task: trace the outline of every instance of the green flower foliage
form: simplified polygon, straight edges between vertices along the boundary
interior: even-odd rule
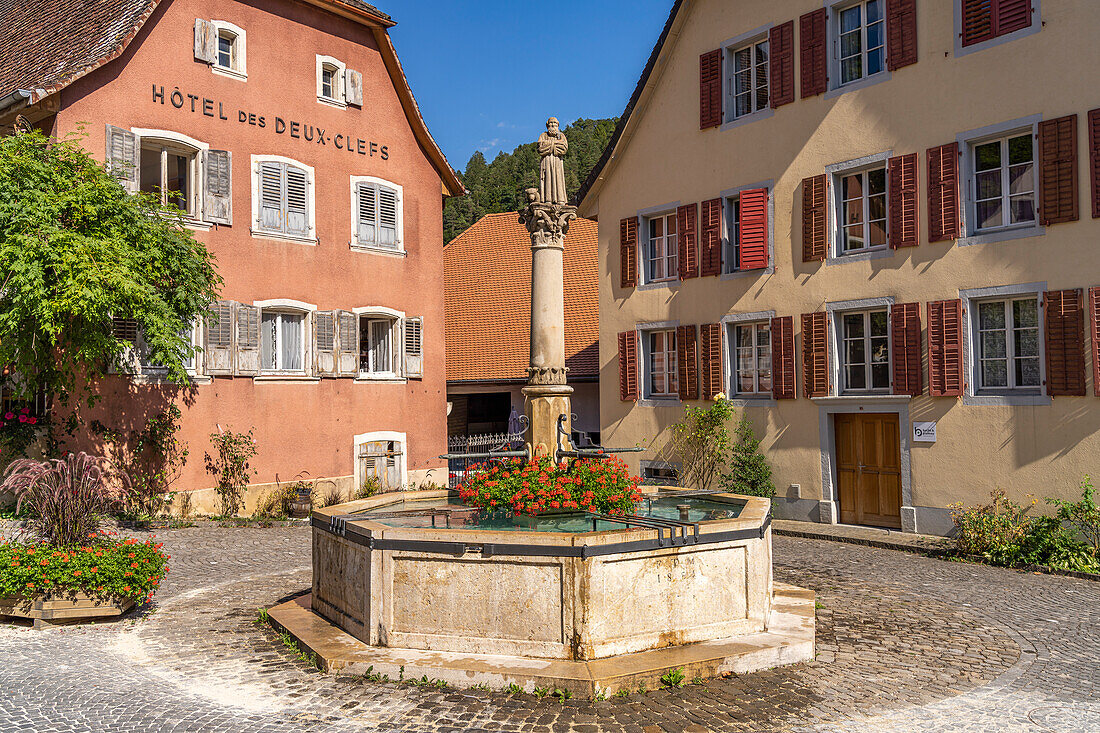
[[[0,363],[11,365],[25,398],[40,390],[64,398],[79,391],[85,378],[99,377],[129,344],[112,335],[111,318],[133,319],[143,331],[153,361],[167,366],[169,377],[180,384],[187,380],[182,360],[190,347],[182,335],[211,304],[221,283],[212,256],[185,225],[180,211],[151,194],[131,195],[72,138],[55,141],[36,131],[0,138],[0,350]]]
[[[149,540],[142,542],[131,538],[121,541],[101,534],[88,537],[88,544],[66,547],[44,544],[24,544],[0,542],[0,597],[25,597],[48,593],[62,595],[68,592],[80,591],[101,599],[129,599],[139,603],[150,600],[167,572],[169,555],[163,552],[162,544]]]

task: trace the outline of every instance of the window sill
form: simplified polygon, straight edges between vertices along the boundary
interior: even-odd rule
[[[209,231],[213,229],[214,224],[202,221],[190,219],[184,219],[183,222],[186,227],[195,231]]]
[[[322,378],[304,374],[262,374],[252,378],[254,382],[274,383],[320,383]]]
[[[1045,227],[1037,224],[983,232],[976,232],[956,241],[957,246],[969,246],[979,244],[995,243],[1045,235]]]
[[[342,101],[321,96],[317,96],[317,101],[322,104],[340,109],[347,109],[347,103]]]
[[[351,251],[361,252],[367,254],[378,254],[392,257],[401,258],[407,257],[407,253],[404,249],[398,248],[389,248],[370,245],[363,245],[353,241],[349,243]]]
[[[733,406],[738,408],[751,407],[764,407],[775,406],[777,402],[771,392],[767,393],[753,394],[736,394],[726,400]]]
[[[1052,400],[1050,396],[1034,392],[1022,392],[1017,394],[1003,393],[991,393],[965,394],[963,398],[963,404],[970,406],[1043,406],[1052,404]]]
[[[741,279],[741,278],[774,274],[775,270],[774,264],[767,267],[749,270],[738,270],[730,272],[723,272],[718,278],[723,281],[728,280]]]
[[[648,397],[637,400],[637,405],[647,407],[677,407],[682,403],[678,397]]]
[[[878,404],[904,404],[911,401],[912,397],[908,395],[880,394],[870,393],[868,394],[846,394],[837,396],[819,397],[810,398],[812,402],[823,404],[847,404],[863,402]]]
[[[774,109],[770,107],[763,110],[741,116],[725,122],[719,128],[720,131],[724,131],[769,118],[774,115]]]
[[[317,246],[317,238],[307,238],[290,236],[277,233],[268,232],[263,230],[249,229],[253,238],[284,242],[289,242]]]
[[[838,86],[827,91],[824,95],[824,99],[834,99],[846,93],[866,88],[890,80],[891,76],[891,71],[882,71],[875,74]]]
[[[642,283],[636,286],[635,290],[646,290],[669,289],[674,287],[678,287],[683,283],[678,279],[672,279],[670,280],[666,280]]]
[[[247,81],[247,73],[226,67],[220,66],[215,64],[211,66],[212,72],[218,75],[227,77],[243,81]]]
[[[367,375],[361,374],[353,380],[357,383],[385,383],[402,384],[407,383],[407,378],[395,375]]]
[[[867,249],[845,254],[835,254],[828,257],[825,262],[826,266],[888,258],[894,255],[895,251],[886,245],[885,247],[873,249]]]

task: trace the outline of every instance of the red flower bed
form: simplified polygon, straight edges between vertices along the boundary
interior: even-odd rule
[[[510,510],[516,515],[525,514],[535,515],[549,511],[570,510],[597,512],[619,515],[631,513],[642,497],[637,489],[640,479],[631,475],[621,459],[611,456],[601,459],[580,459],[556,465],[549,457],[530,461],[515,459],[476,466],[469,472],[459,490],[462,501],[470,505],[492,510]]]
[[[132,538],[121,540],[100,536],[89,538],[89,544],[75,547],[60,547],[43,544],[21,544],[0,542],[0,596],[33,596],[45,593],[64,593],[70,591],[81,591],[91,596],[106,599],[130,599],[139,604],[150,600],[168,570],[167,560],[171,557],[162,551],[162,544],[149,540],[142,542]]]

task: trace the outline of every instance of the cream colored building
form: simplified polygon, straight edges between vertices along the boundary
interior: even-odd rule
[[[983,502],[998,487],[1014,496],[1074,496],[1083,474],[1100,472],[1100,385],[1097,378],[1100,292],[1100,109],[1100,3],[1089,0],[825,0],[682,0],[676,3],[607,151],[580,193],[580,215],[599,219],[601,436],[605,446],[648,445],[653,450],[627,458],[643,476],[661,475],[659,450],[684,409],[722,390],[750,415],[775,470],[777,515],[823,522],[861,523],[943,534],[951,528],[948,504]]]

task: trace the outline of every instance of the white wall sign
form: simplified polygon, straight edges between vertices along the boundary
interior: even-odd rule
[[[913,422],[913,440],[923,442],[936,442],[936,422]]]

